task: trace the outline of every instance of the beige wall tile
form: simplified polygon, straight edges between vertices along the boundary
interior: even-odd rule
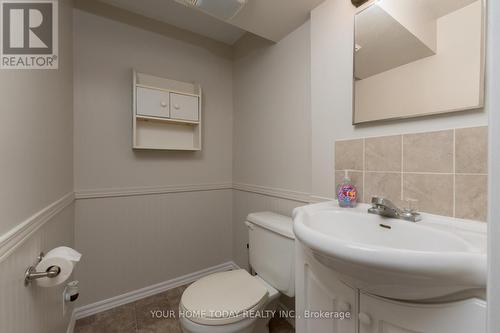
[[[351,179],[352,182],[356,187],[358,191],[358,202],[365,202],[363,199],[364,187],[363,176],[363,172],[352,171],[348,171],[348,175]],[[343,179],[345,174],[344,171],[336,171],[335,174],[335,191],[334,196],[336,199],[336,194],[337,186],[341,183]]]
[[[373,196],[381,196],[389,199],[397,205],[401,206],[402,202],[401,198],[401,194],[402,186],[401,188],[402,174],[400,173],[386,173],[370,172],[366,172],[364,180],[364,193],[366,202],[370,202]]]
[[[374,138],[369,138],[365,140],[365,163],[366,171],[381,171],[385,172],[390,171],[401,171],[402,153],[402,136],[398,135],[396,136],[389,136]]]
[[[456,175],[455,182],[455,215],[459,218],[470,219],[482,221],[487,221],[487,176],[483,175]]]
[[[403,163],[404,171],[409,172],[434,172],[453,173],[453,130],[442,131],[416,134],[408,134],[403,136]]]
[[[335,142],[335,157],[336,163],[335,180],[337,186],[344,176],[344,170],[350,170],[349,175],[359,191],[359,202],[370,202],[373,196],[384,196],[404,208],[406,199],[416,199],[418,210],[440,215],[485,221],[487,213],[487,152],[488,138],[487,127],[470,128],[423,133],[410,134],[341,141]]]
[[[476,127],[474,128],[457,129],[455,136],[456,171],[458,173],[479,173],[486,174],[487,172],[488,156],[488,131],[487,127]]]
[[[363,139],[354,139],[356,140],[335,141],[335,170],[357,170],[361,171],[364,169],[363,152]]]
[[[448,216],[453,216],[453,175],[427,174],[409,174],[405,173],[403,177],[403,199],[414,199],[418,200],[418,210],[424,212]]]

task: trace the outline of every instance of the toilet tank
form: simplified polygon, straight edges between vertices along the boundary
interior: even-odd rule
[[[291,218],[270,212],[249,213],[246,224],[249,231],[249,249],[250,265],[257,274],[261,278],[285,295],[292,297],[295,295],[294,249],[294,244],[293,223]]]

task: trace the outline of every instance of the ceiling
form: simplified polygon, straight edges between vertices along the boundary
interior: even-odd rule
[[[437,0],[439,1],[433,0],[419,0],[422,6],[430,9],[434,17],[438,18],[448,14],[466,6],[479,0]]]
[[[280,40],[291,32],[296,29],[309,19],[311,10],[325,0],[249,0],[245,7],[229,22],[239,27],[260,36],[276,42]]]
[[[197,10],[187,7],[172,0],[99,0],[105,3],[157,20],[162,21],[186,30],[232,45],[247,31],[275,42],[280,40],[308,20],[310,11],[325,0],[249,0],[243,9],[233,18],[228,22],[223,21]]]
[[[157,20],[168,23],[175,26],[216,40],[231,45],[235,43],[245,32],[245,31],[228,23],[224,22],[197,10],[189,8],[172,0],[99,0],[102,2],[145,16]]]

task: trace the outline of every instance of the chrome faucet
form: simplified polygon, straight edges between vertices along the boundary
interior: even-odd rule
[[[420,214],[415,209],[411,207],[411,201],[409,201],[409,207],[405,209],[400,209],[393,203],[389,200],[385,198],[381,197],[372,197],[372,207],[368,209],[368,213],[375,214],[387,217],[405,220],[407,221],[414,222],[420,221],[422,218]]]

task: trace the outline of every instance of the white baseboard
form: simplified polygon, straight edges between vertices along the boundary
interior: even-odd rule
[[[213,273],[235,269],[238,267],[234,262],[230,261],[219,265],[208,268],[173,279],[127,293],[104,300],[74,309],[72,317],[74,321],[129,303],[184,285],[195,281],[203,277]]]

